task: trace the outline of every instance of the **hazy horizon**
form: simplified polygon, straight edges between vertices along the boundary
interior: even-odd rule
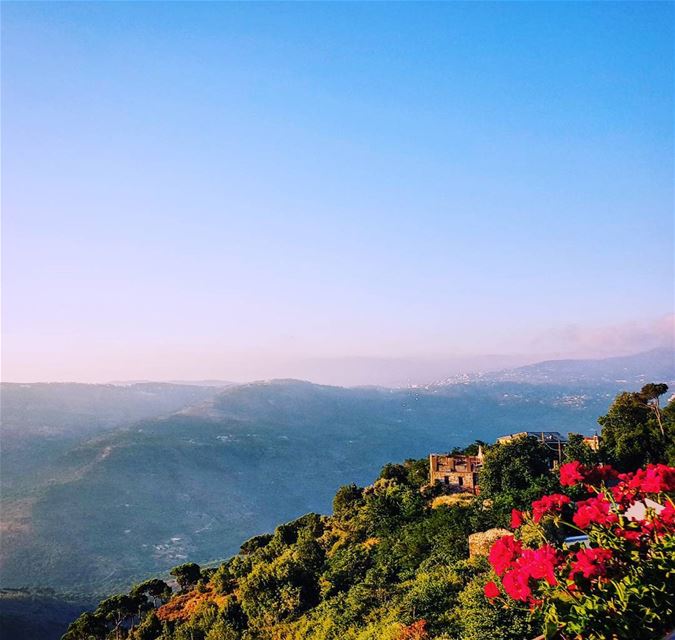
[[[98,3],[8,3],[2,6],[2,379],[7,381],[220,379],[238,381],[287,376],[340,384],[401,384],[554,358],[606,358],[673,344],[673,4],[664,3],[440,3],[436,4]]]
[[[660,348],[675,349],[671,340],[653,344],[649,349],[629,349],[624,351],[591,355],[550,353],[537,356],[518,354],[488,354],[484,355],[425,358],[385,358],[363,357],[321,358],[298,360],[277,360],[251,363],[247,377],[224,376],[204,377],[197,375],[190,377],[159,377],[104,379],[55,379],[13,380],[2,379],[2,382],[27,383],[45,383],[128,384],[150,382],[197,384],[220,383],[242,384],[275,379],[297,379],[314,383],[348,387],[373,385],[387,387],[394,387],[426,384],[461,374],[489,373],[551,360],[580,359],[601,359],[634,355]]]

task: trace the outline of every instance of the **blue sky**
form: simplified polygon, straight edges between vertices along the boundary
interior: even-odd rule
[[[673,3],[276,3],[55,3],[2,3],[3,379],[245,378],[287,374],[309,377],[301,362],[326,362],[325,381],[339,359],[448,359],[498,353],[530,359],[550,355],[606,355],[651,347],[673,335]]]

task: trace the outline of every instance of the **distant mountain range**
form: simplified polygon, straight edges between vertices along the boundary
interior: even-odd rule
[[[62,454],[85,439],[111,429],[118,429],[143,419],[171,414],[185,407],[212,397],[222,388],[162,383],[142,383],[129,385],[62,383],[4,383],[0,386],[2,443],[2,477],[4,494],[13,491],[17,483],[29,486],[49,477],[51,467]]]
[[[102,595],[140,579],[161,573],[189,558],[204,564],[232,554],[245,539],[308,511],[327,512],[336,489],[344,483],[367,483],[385,462],[419,456],[524,429],[592,433],[618,390],[639,388],[646,380],[671,382],[675,377],[672,352],[654,351],[634,356],[600,361],[554,361],[477,377],[447,380],[420,388],[332,387],[294,380],[260,382],[226,387],[153,383],[114,385],[45,384],[2,384],[2,536],[0,548],[0,587],[49,587],[62,591]]]
[[[480,383],[513,382],[527,384],[546,384],[567,385],[584,384],[601,385],[614,384],[636,386],[657,379],[668,382],[675,381],[675,350],[667,348],[659,348],[633,355],[598,359],[575,359],[551,360],[529,365],[487,373],[465,374],[449,377],[424,386],[428,388],[433,388],[459,384]]]
[[[207,380],[171,380],[164,382],[160,382],[148,380],[124,380],[112,381],[107,384],[118,386],[134,386],[144,384],[165,384],[177,386],[196,386],[216,388],[222,389],[238,384],[234,382],[215,379],[209,379]]]

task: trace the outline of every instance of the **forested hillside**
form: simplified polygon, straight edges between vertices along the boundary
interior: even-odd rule
[[[592,432],[616,388],[597,386],[583,390],[552,385],[534,386],[514,383],[452,386],[441,391],[336,388],[295,381],[276,381],[232,387],[209,399],[202,389],[200,401],[169,415],[136,422],[95,435],[62,450],[36,472],[22,476],[22,485],[3,492],[2,584],[6,587],[51,587],[58,590],[103,595],[149,575],[163,572],[188,558],[204,564],[235,552],[242,540],[310,511],[328,513],[335,490],[345,483],[367,484],[384,463],[467,445],[476,438],[490,441],[502,434],[524,429]],[[16,467],[10,450],[3,452],[3,474]],[[50,448],[51,439],[40,439],[41,447]]]
[[[554,494],[534,508],[534,524],[550,512],[549,538],[557,545],[574,530],[554,512],[557,508],[583,496],[579,488],[549,469],[551,452],[533,437],[488,447],[480,476],[481,495],[445,494],[441,485],[428,486],[427,459],[385,465],[376,481],[367,486],[345,485],[334,495],[332,516],[310,513],[244,542],[238,554],[214,568],[203,568],[190,561],[173,568],[170,580],[153,579],[138,584],[126,594],[111,597],[73,623],[64,640],[128,638],[135,640],[324,640],[340,638],[358,640],[479,640],[490,639],[519,640],[536,637],[542,629],[542,618],[522,606],[496,606],[489,601],[496,577],[485,557],[487,550],[479,539],[472,558],[469,553],[470,534],[519,526],[532,501],[547,493]],[[662,409],[659,399],[666,392],[666,385],[648,385],[640,392],[620,394],[602,419],[603,448],[596,452],[574,437],[564,452],[574,471],[609,462],[621,471],[656,463],[675,463],[675,402]],[[649,630],[675,624],[675,594],[669,589],[654,607],[655,617],[643,630],[634,628],[632,638],[650,638]],[[656,485],[652,476],[650,491],[675,490],[675,470],[660,467],[669,477]],[[656,528],[652,527],[650,536],[666,536],[672,549],[671,512]],[[674,571],[671,553],[660,563],[656,588]],[[524,527],[519,544],[537,545],[536,534]],[[608,465],[601,476],[610,478]],[[629,607],[622,616],[634,615]],[[465,451],[475,452],[475,444]]]
[[[142,419],[166,415],[212,398],[223,387],[156,383],[117,384],[39,383],[14,383],[2,382],[0,392],[3,462],[0,472],[5,496],[35,488],[41,481],[48,481],[57,473],[61,455],[73,447],[96,434],[130,425]]]

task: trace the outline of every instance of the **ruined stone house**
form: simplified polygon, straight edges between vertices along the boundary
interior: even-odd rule
[[[483,462],[483,456],[482,449],[479,449],[478,455],[474,456],[464,455],[456,455],[430,454],[430,483],[433,484],[437,482],[459,491],[465,491],[476,494],[478,493],[478,475]]]

